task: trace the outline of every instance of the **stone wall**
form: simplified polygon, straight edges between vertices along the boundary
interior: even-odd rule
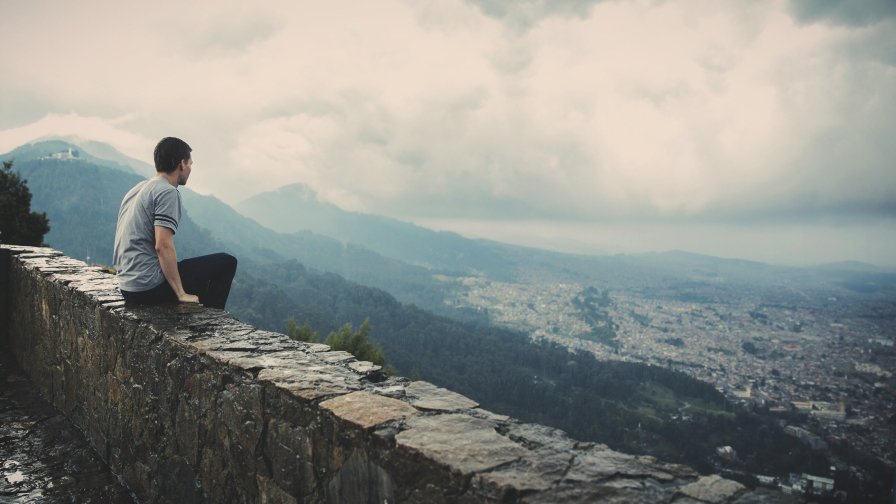
[[[470,399],[425,382],[383,376],[378,367],[320,344],[305,344],[239,322],[224,311],[195,306],[125,307],[112,276],[51,249],[0,246],[0,291],[3,343],[49,400],[85,433],[93,447],[144,503],[231,502],[434,503],[443,502],[774,502],[780,496],[746,491],[740,484],[714,476],[700,476],[687,467],[620,453],[599,444],[578,442],[555,429],[524,423],[482,409]]]

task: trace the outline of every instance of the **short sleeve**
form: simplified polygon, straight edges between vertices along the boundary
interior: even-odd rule
[[[160,226],[168,228],[172,230],[176,234],[181,215],[180,199],[179,192],[172,187],[157,194],[154,200],[153,221],[155,226]]]

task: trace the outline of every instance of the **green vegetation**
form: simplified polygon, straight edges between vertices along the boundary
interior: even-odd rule
[[[369,341],[369,335],[370,325],[369,320],[365,320],[356,332],[351,324],[347,323],[338,330],[330,333],[325,340],[325,343],[335,350],[342,350],[350,353],[360,360],[368,361],[381,366],[386,366],[386,359],[381,345],[373,343]]]
[[[296,341],[311,343],[316,343],[320,341],[318,333],[312,329],[307,320],[300,327],[293,318],[287,319],[287,327],[286,334],[292,339]]]
[[[649,327],[651,320],[649,316],[639,313],[635,311],[630,311],[631,315],[635,321],[639,323],[643,327]]]
[[[613,305],[607,290],[602,292],[592,286],[586,288],[573,299],[572,303],[579,311],[590,327],[590,331],[579,337],[589,340],[594,341],[615,349],[619,347],[616,333],[617,325],[612,319],[607,309]]]
[[[660,341],[671,346],[673,346],[678,348],[682,348],[686,345],[682,338],[678,337],[672,338],[667,338],[660,340]]]
[[[49,230],[49,223],[45,213],[31,212],[31,205],[32,196],[26,180],[22,179],[17,172],[13,170],[13,161],[3,161],[3,168],[0,172],[0,242],[10,244],[37,246],[45,245],[43,241],[45,235]]]
[[[365,320],[356,332],[351,323],[347,323],[327,336],[324,342],[334,350],[349,352],[360,360],[368,361],[381,366],[387,367],[385,356],[381,345],[369,341],[370,324],[369,319]],[[318,333],[311,328],[310,324],[306,320],[301,327],[292,319],[288,319],[287,324],[287,335],[294,340],[312,343],[320,342]]]

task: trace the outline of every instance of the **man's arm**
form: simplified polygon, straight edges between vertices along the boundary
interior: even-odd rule
[[[154,226],[155,232],[155,247],[160,263],[163,274],[180,302],[194,303],[198,303],[198,296],[186,293],[183,288],[178,269],[176,253],[173,238],[173,231],[169,228],[161,226]]]

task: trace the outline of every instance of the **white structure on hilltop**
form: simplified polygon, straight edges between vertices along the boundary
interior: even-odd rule
[[[70,147],[66,150],[60,151],[44,157],[41,159],[47,159],[70,160],[75,160],[80,158],[80,154],[78,150],[75,150]]]

